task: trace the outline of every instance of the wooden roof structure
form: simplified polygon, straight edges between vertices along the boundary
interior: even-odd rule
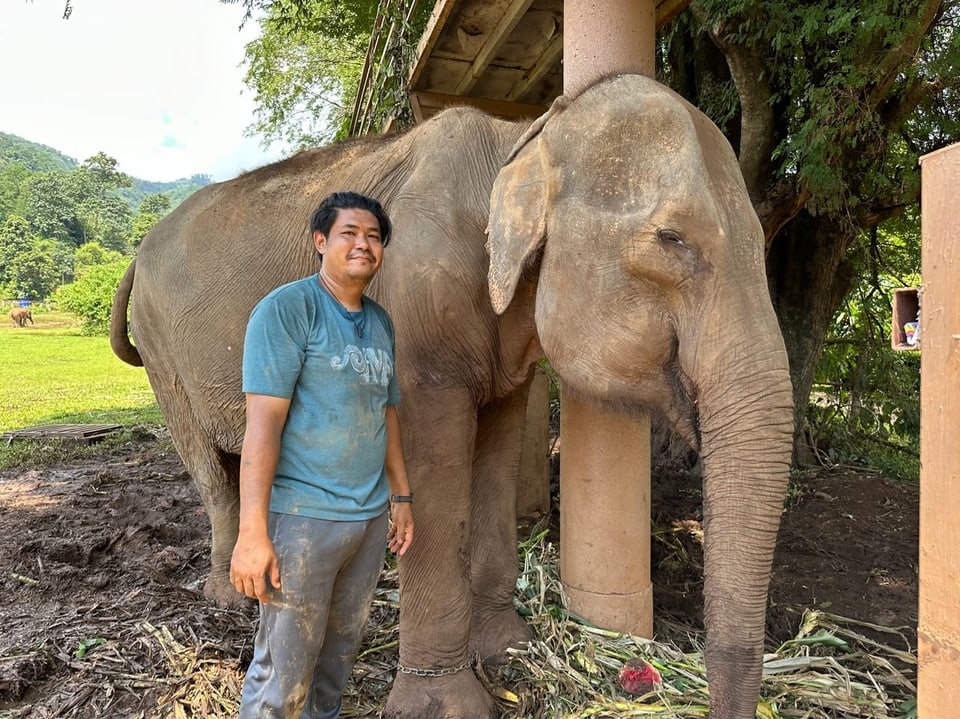
[[[409,97],[416,121],[421,122],[447,106],[467,104],[504,118],[534,117],[544,111],[551,101],[562,93],[563,0],[436,0],[425,30],[419,42],[408,77]],[[388,129],[370,127],[369,117],[377,94],[377,63],[382,61],[396,28],[386,26],[382,13],[372,38],[354,111],[351,134],[356,135]],[[656,0],[656,24],[658,31],[688,5],[690,0]],[[386,0],[385,7],[401,5],[408,19],[416,10],[419,0]]]

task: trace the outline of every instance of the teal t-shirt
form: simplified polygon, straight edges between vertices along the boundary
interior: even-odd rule
[[[387,509],[389,492],[385,469],[386,438],[385,409],[400,402],[399,390],[394,371],[395,341],[393,325],[385,309],[365,296],[361,312],[349,312],[312,276],[275,288],[256,305],[248,321],[243,352],[243,392],[290,398],[291,402],[281,441],[280,457],[270,499],[270,511],[322,519],[358,521],[373,518]]]

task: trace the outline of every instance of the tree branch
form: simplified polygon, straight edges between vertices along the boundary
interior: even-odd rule
[[[751,199],[757,204],[763,200],[767,190],[766,183],[771,174],[771,160],[776,144],[776,122],[771,99],[773,92],[771,81],[772,77],[759,46],[755,44],[745,45],[732,40],[732,29],[725,21],[713,19],[700,2],[694,0],[689,7],[707,29],[713,41],[724,53],[740,98],[742,120],[739,162]]]
[[[879,63],[871,63],[876,69],[872,73],[878,80],[866,99],[870,106],[876,108],[892,93],[892,87],[902,79],[902,68],[912,63],[910,58],[916,58],[922,43],[931,28],[943,11],[943,0],[926,0],[919,15],[919,21],[911,24],[912,32],[904,36],[902,41],[882,56]],[[868,53],[864,59],[870,62],[873,56]]]

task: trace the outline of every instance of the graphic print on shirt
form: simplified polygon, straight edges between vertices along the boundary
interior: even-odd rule
[[[393,363],[388,353],[378,348],[368,348],[362,349],[354,345],[347,345],[341,357],[331,357],[331,367],[336,370],[344,370],[348,367],[351,367],[358,373],[360,384],[387,387],[393,374]]]

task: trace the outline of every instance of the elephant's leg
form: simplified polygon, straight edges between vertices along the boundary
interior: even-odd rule
[[[471,649],[484,660],[504,660],[506,647],[516,646],[532,637],[531,630],[516,612],[513,603],[518,571],[516,501],[517,485],[526,419],[526,407],[529,382],[511,395],[484,408],[478,418],[477,446],[472,490],[471,573],[473,592],[473,611],[471,619]]]
[[[404,392],[401,414],[406,466],[414,498],[415,540],[399,563],[401,596],[399,668],[383,714],[386,719],[490,719],[495,716],[495,703],[472,672],[469,639],[472,598],[470,580],[470,489],[476,427],[476,408],[468,392],[461,390],[438,390],[420,387]]]
[[[239,457],[219,449],[209,434],[196,419],[188,398],[176,374],[159,377],[157,372],[148,372],[172,438],[179,454],[195,482],[211,525],[211,571],[204,585],[204,595],[218,606],[236,606],[245,602],[245,598],[236,591],[229,580],[229,566],[239,527]]]

